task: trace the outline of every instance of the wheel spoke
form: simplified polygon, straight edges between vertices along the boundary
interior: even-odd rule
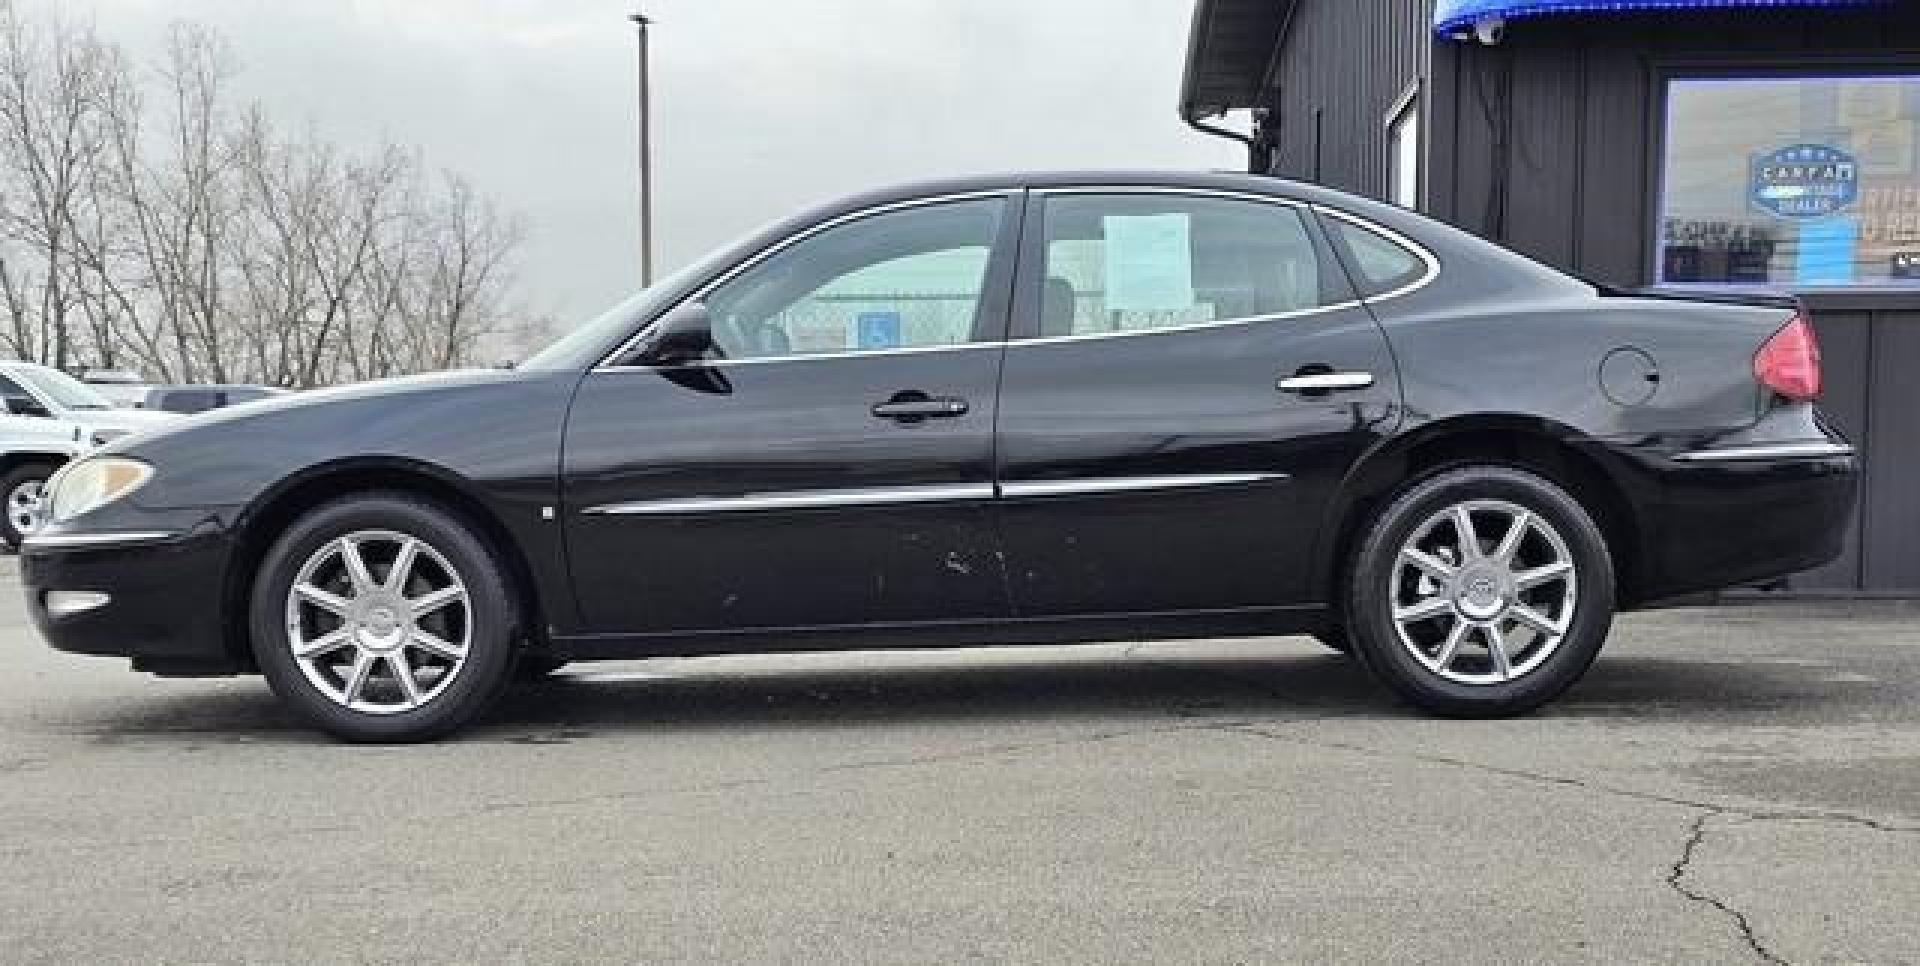
[[[282,645],[310,684],[334,704],[363,715],[402,714],[430,706],[466,666],[475,633],[472,595],[458,571],[430,540],[392,529],[371,528],[338,531],[310,553],[290,582],[285,602],[286,636]]]
[[[352,642],[351,634],[346,627],[342,627],[313,640],[300,643],[294,649],[295,658],[306,660],[326,654],[346,646]]]
[[[350,705],[357,700],[370,675],[376,660],[373,654],[362,649],[357,655],[355,663],[348,675],[344,686],[342,699],[343,703]]]
[[[1443,671],[1447,670],[1457,654],[1471,627],[1465,620],[1457,619],[1435,659],[1437,668]]]
[[[425,616],[438,609],[456,601],[464,600],[466,596],[465,588],[457,583],[432,591],[417,598],[412,598],[407,601],[416,619]]]
[[[364,594],[376,588],[380,585],[374,581],[357,544],[351,537],[344,537],[339,540],[339,551],[355,591],[356,595]]]
[[[1452,511],[1452,520],[1455,528],[1463,563],[1480,559],[1483,555],[1470,511],[1466,505],[1456,505]]]
[[[1410,623],[1430,619],[1450,612],[1452,605],[1450,600],[1443,596],[1432,596],[1405,607],[1395,607],[1393,615],[1395,621],[1402,623]]]
[[[403,596],[420,548],[420,540],[409,537],[402,544],[387,575],[385,588],[392,593]]]
[[[1503,681],[1511,679],[1512,670],[1504,636],[1496,624],[1482,626],[1481,631],[1486,641],[1496,675]]]
[[[1523,510],[1514,516],[1508,529],[1494,552],[1493,556],[1502,563],[1510,566],[1527,533],[1532,521],[1531,512]]]
[[[1556,561],[1546,565],[1517,573],[1514,578],[1517,589],[1526,590],[1561,579],[1571,574],[1573,569],[1572,565],[1565,561]]]
[[[403,653],[394,653],[385,659],[390,671],[394,676],[402,694],[406,707],[411,709],[419,706],[422,698],[417,681],[414,676],[413,670]]]
[[[1557,636],[1564,633],[1565,629],[1538,612],[1529,606],[1523,604],[1514,606],[1510,613],[1518,622],[1549,636]]]
[[[426,631],[415,629],[410,636],[410,640],[413,645],[449,661],[460,661],[464,656],[464,648],[454,644]]]
[[[1409,547],[1401,551],[1401,560],[1414,566],[1429,575],[1441,581],[1449,580],[1455,575],[1456,569],[1433,555],[1413,547]]]
[[[300,583],[293,586],[294,593],[303,600],[343,618],[348,617],[351,607],[350,601],[309,583]]]

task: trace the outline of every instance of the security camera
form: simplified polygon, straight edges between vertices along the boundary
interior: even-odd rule
[[[1474,25],[1474,37],[1482,44],[1486,46],[1495,46],[1501,43],[1506,33],[1506,22],[1504,18],[1499,16],[1486,16],[1478,19]]]

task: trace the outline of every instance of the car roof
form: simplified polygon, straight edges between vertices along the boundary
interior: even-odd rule
[[[1269,195],[1343,207],[1355,206],[1372,207],[1380,203],[1316,185],[1271,176],[1229,172],[1152,169],[1084,169],[1078,170],[1009,172],[913,181],[864,192],[832,203],[832,207],[852,209],[942,195],[1008,190],[1078,187],[1148,187],[1189,188]]]

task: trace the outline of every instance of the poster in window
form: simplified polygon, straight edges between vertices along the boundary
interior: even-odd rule
[[[1195,300],[1193,280],[1190,215],[1179,213],[1136,216],[1108,216],[1103,219],[1107,310],[1119,312],[1162,312],[1183,311],[1193,307]]]

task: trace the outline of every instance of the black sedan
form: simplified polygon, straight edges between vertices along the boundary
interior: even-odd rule
[[[1768,580],[1833,559],[1855,499],[1856,455],[1815,412],[1821,377],[1814,335],[1792,301],[1625,293],[1587,284],[1408,211],[1302,184],[1227,175],[1051,174],[952,181],[874,193],[810,212],[680,272],[510,370],[454,373],[347,387],[244,407],[121,441],[64,469],[50,485],[45,529],[25,544],[23,580],[40,631],[60,650],[132,657],[134,668],[167,676],[262,672],[280,697],[319,727],[354,740],[423,740],[474,720],[513,678],[571,661],[727,652],[1312,634],[1355,657],[1403,698],[1441,715],[1494,716],[1533,710],[1579,680],[1602,646],[1616,611],[1699,591]]]

